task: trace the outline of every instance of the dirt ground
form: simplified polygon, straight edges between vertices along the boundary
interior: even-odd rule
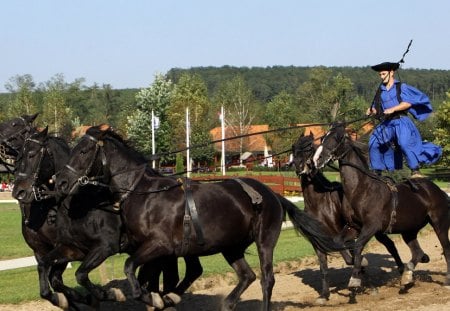
[[[298,262],[283,263],[276,267],[276,281],[273,292],[272,303],[272,310],[292,311],[297,310],[320,311],[393,310],[439,311],[450,310],[450,289],[442,286],[445,276],[446,267],[441,247],[433,231],[422,234],[419,238],[419,242],[431,259],[429,263],[418,265],[414,274],[416,283],[405,293],[401,293],[400,279],[393,260],[381,245],[373,242],[367,247],[365,252],[369,262],[369,266],[366,270],[363,280],[363,291],[357,294],[352,304],[350,292],[346,287],[351,271],[340,257],[332,257],[329,261],[330,270],[329,274],[332,295],[325,305],[319,306],[315,304],[320,286],[320,274],[318,265],[315,257],[308,258]],[[191,288],[191,292],[184,295],[176,310],[188,311],[189,310],[202,311],[219,310],[220,302],[232,289],[232,276],[220,278],[202,278],[195,282]],[[259,281],[255,281],[244,293],[236,311],[259,310],[262,296]],[[38,301],[15,305],[0,305],[0,311],[20,311],[31,310],[50,311],[59,310],[46,301]],[[143,304],[129,300],[123,303],[101,303],[100,311],[123,311],[127,310],[138,311],[146,310]],[[404,261],[408,261],[410,257],[409,250],[403,241],[399,240],[395,242]],[[114,285],[127,285],[124,280],[114,281]]]

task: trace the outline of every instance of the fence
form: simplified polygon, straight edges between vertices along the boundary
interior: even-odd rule
[[[273,191],[282,195],[289,196],[293,196],[301,194],[301,187],[300,182],[298,177],[288,177],[280,175],[245,175],[244,177],[252,178],[257,180],[265,184],[270,187]],[[216,181],[222,179],[235,178],[240,176],[203,176],[201,177],[195,177],[191,179],[202,181]]]

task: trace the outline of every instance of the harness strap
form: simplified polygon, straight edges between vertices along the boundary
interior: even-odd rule
[[[390,219],[389,224],[386,230],[385,229],[385,233],[392,233],[392,227],[396,222],[396,214],[398,203],[398,190],[395,184],[390,182],[386,182],[386,184],[391,192],[392,194],[392,207]]]
[[[252,187],[243,181],[242,179],[237,178],[233,180],[235,181],[240,184],[240,185],[247,194],[251,199],[252,200],[252,204],[257,205],[257,204],[261,204],[263,200],[262,197],[263,196]]]
[[[190,179],[185,178],[185,182],[182,188],[184,189],[186,199],[185,202],[185,214],[183,220],[183,240],[181,253],[186,254],[189,248],[189,244],[191,232],[191,222],[194,227],[196,233],[197,241],[197,245],[204,245],[205,243],[200,221],[197,210],[195,202],[193,196],[192,189],[190,183]]]

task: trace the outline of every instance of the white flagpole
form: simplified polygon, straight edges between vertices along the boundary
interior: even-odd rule
[[[189,179],[191,170],[190,155],[190,128],[189,113],[189,109],[187,106],[186,111],[186,149],[187,147],[186,154],[186,159],[187,163],[186,164],[187,172],[187,176]]]
[[[225,140],[225,130],[224,119],[225,121],[224,109],[222,105],[221,110],[221,115],[220,113],[221,119],[221,125],[222,143],[221,164],[221,168],[222,174],[224,177],[226,174],[225,155],[225,143],[224,138]]]
[[[154,157],[155,153],[155,121],[154,110],[152,110],[151,113],[151,125],[152,143],[152,154]],[[156,166],[156,162],[153,156],[152,167],[154,170]]]

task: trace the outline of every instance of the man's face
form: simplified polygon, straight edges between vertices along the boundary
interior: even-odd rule
[[[389,82],[391,75],[392,72],[393,74],[393,71],[381,71],[380,70],[379,75],[381,79],[383,84],[384,83],[385,84]]]

